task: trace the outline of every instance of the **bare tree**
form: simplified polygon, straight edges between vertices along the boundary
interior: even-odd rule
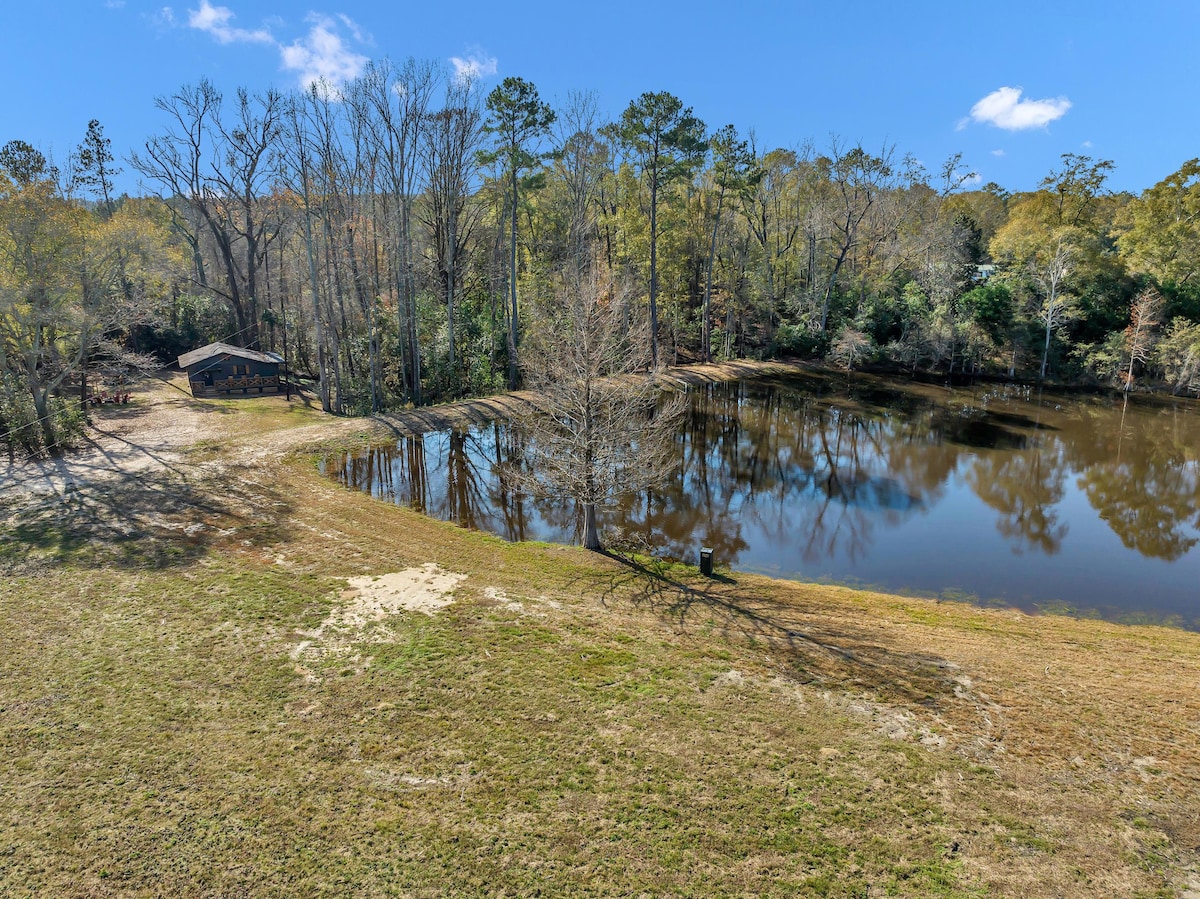
[[[586,271],[576,267],[556,280],[553,301],[533,310],[539,326],[529,329],[521,363],[526,385],[538,394],[540,410],[520,418],[518,425],[526,438],[526,464],[517,474],[518,485],[534,495],[573,498],[583,518],[585,548],[601,550],[596,509],[619,494],[644,491],[662,482],[674,468],[673,443],[684,409],[682,396],[664,401],[661,385],[654,377],[643,375],[651,356],[651,341],[638,329],[630,329],[626,309],[630,294],[599,263],[593,263]]]
[[[1130,356],[1125,378],[1124,390],[1129,391],[1132,386],[1135,363],[1140,362],[1145,365],[1152,356],[1157,340],[1157,330],[1161,323],[1164,301],[1160,293],[1151,286],[1142,290],[1135,299],[1131,309],[1131,321],[1125,333],[1126,351]]]
[[[423,136],[422,152],[428,183],[426,202],[422,208],[422,218],[429,231],[430,243],[446,309],[449,365],[453,384],[457,377],[456,320],[457,288],[465,270],[466,247],[479,218],[479,206],[472,194],[477,159],[476,152],[484,138],[483,121],[476,94],[469,82],[456,82],[448,85],[445,107],[429,117]]]
[[[1044,252],[1030,261],[1029,266],[1033,279],[1042,290],[1044,298],[1040,308],[1040,316],[1045,326],[1043,353],[1039,374],[1039,381],[1044,380],[1046,375],[1051,338],[1053,331],[1067,312],[1072,298],[1064,290],[1064,283],[1074,268],[1074,254],[1066,236],[1061,231],[1056,237],[1053,246],[1045,248]]]
[[[843,266],[857,254],[873,252],[891,233],[890,229],[877,227],[872,218],[882,198],[896,186],[896,171],[893,161],[893,150],[888,146],[877,156],[873,156],[860,145],[847,149],[835,138],[831,144],[830,157],[821,161],[827,169],[829,184],[827,195],[830,244],[829,254],[831,265],[821,300],[819,323],[819,332],[826,333],[832,300]]]
[[[170,97],[158,97],[155,105],[171,119],[166,131],[147,140],[143,153],[130,156],[131,165],[145,178],[158,186],[167,202],[177,209],[176,222],[194,251],[197,284],[228,301],[237,319],[242,344],[258,345],[258,270],[267,247],[279,232],[278,225],[267,220],[262,202],[277,174],[277,142],[284,107],[282,96],[273,90],[257,96],[239,88],[232,120],[223,118],[223,97],[211,83],[203,79],[196,87],[186,86]],[[203,267],[201,245],[206,238],[212,242],[223,283],[216,283]]]
[[[607,160],[607,149],[599,134],[597,101],[594,92],[571,92],[557,120],[559,126],[555,135],[554,173],[563,183],[568,204],[565,246],[568,258],[577,258],[588,254],[588,244],[595,236],[599,187]]]
[[[292,97],[288,103],[286,119],[288,134],[285,174],[302,205],[304,231],[305,257],[313,314],[313,322],[316,335],[318,384],[324,412],[332,411],[329,384],[329,372],[317,269],[312,221],[315,215],[316,203],[314,196],[314,170],[316,166],[316,156],[307,122],[304,101],[298,97]]]
[[[428,122],[430,102],[439,78],[433,64],[410,60],[398,69],[387,61],[372,63],[350,95],[373,111],[374,126],[371,131],[377,143],[380,163],[376,171],[379,194],[386,198],[388,220],[384,235],[391,247],[391,266],[397,293],[398,320],[403,371],[410,399],[417,404],[421,403],[421,358],[418,336],[412,217],[414,201],[419,191],[419,143]]]
[[[819,242],[825,238],[826,226],[821,205],[814,201],[817,191],[815,185],[823,183],[811,159],[811,148],[805,148],[801,156],[790,150],[779,149],[763,154],[758,153],[752,132],[750,149],[754,162],[754,184],[740,196],[748,253],[751,239],[755,247],[768,337],[772,334],[775,314],[779,307],[789,299],[789,259],[799,269],[796,246],[802,228],[806,257],[802,271],[792,272],[794,278],[810,285],[817,281]],[[727,311],[726,342],[725,356],[732,352],[731,341],[734,307],[731,303]],[[812,306],[813,290],[808,289],[805,296]],[[793,297],[794,305],[802,309],[801,297]]]
[[[713,182],[712,189],[717,197],[713,220],[709,252],[706,265],[702,315],[702,360],[711,363],[711,301],[714,261],[716,257],[723,208],[726,194],[733,192],[744,192],[762,176],[752,172],[755,162],[747,142],[739,138],[733,125],[726,125],[711,136],[709,142],[713,162],[711,176]]]

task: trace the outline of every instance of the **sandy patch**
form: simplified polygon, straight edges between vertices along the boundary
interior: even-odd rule
[[[396,634],[382,623],[389,618],[405,612],[414,612],[432,615],[451,603],[453,592],[466,575],[446,571],[433,562],[420,567],[387,574],[356,577],[347,580],[348,588],[341,593],[342,604],[335,607],[315,630],[299,632],[303,638],[290,653],[298,672],[309,680],[317,680],[319,675],[304,662],[336,655],[356,670],[364,669],[371,663],[353,648],[355,644],[389,642]]]
[[[724,687],[739,688],[745,685],[746,679],[739,671],[731,669],[716,676],[713,681],[712,688],[720,688]]]
[[[427,563],[421,567],[383,575],[348,578],[349,590],[343,593],[343,599],[349,599],[348,604],[339,610],[335,610],[322,626],[330,625],[359,629],[369,622],[376,622],[404,611],[417,612],[432,615],[452,602],[451,593],[466,576],[441,569],[436,563]]]
[[[495,602],[501,607],[509,611],[524,615],[531,615],[537,617],[546,617],[546,612],[531,607],[527,604],[531,603],[542,607],[558,611],[563,608],[562,604],[545,596],[514,598],[495,587],[488,587],[483,591],[486,598]]]

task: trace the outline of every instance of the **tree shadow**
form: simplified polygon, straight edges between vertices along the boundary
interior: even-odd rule
[[[900,701],[935,709],[954,696],[955,679],[945,658],[883,644],[877,631],[839,616],[839,609],[815,599],[802,604],[771,597],[727,573],[704,579],[673,576],[679,567],[603,550],[602,554],[619,567],[580,573],[581,589],[598,594],[605,605],[629,604],[655,612],[681,633],[717,630],[726,639],[766,650],[797,682],[848,685]]]
[[[154,467],[134,472],[121,468],[116,453],[102,449],[87,467],[58,458],[39,466],[42,482],[5,508],[7,520],[0,516],[0,574],[11,576],[40,573],[64,564],[131,569],[160,569],[189,564],[219,546],[237,542],[243,545],[273,545],[290,539],[283,522],[292,508],[291,500],[276,487],[265,469],[261,479],[248,478],[244,469],[235,477],[217,469],[176,463],[143,448],[138,448],[155,461]]]

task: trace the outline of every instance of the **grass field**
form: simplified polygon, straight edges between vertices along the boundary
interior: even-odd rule
[[[505,544],[342,489],[318,476],[309,443],[362,441],[386,427],[334,420],[277,398],[202,405],[157,387],[137,394],[143,409],[170,401],[175,418],[201,422],[160,466],[12,500],[0,516],[0,755],[0,894],[7,896],[1200,896],[1200,634],[1048,617],[729,574],[708,581],[688,567],[537,544]],[[364,611],[365,576],[396,573],[450,585],[439,609]],[[136,413],[122,438],[136,444]]]

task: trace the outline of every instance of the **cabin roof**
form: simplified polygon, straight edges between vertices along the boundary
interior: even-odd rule
[[[220,342],[216,342],[189,352],[179,356],[178,361],[179,366],[186,369],[192,365],[206,360],[214,356],[224,354],[259,362],[280,364],[284,361],[282,357],[275,353],[266,353],[241,347],[237,347]]]

